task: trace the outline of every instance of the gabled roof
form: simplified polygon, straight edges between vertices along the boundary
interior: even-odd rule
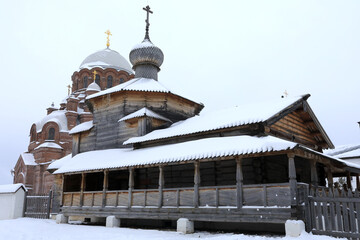
[[[78,133],[83,132],[90,130],[94,126],[93,124],[93,120],[89,121],[88,121],[80,124],[71,129],[69,133],[70,135]]]
[[[21,156],[25,165],[39,165],[35,162],[34,155],[32,153],[22,153]]]
[[[251,154],[269,152],[273,152],[292,149],[299,144],[295,143],[270,136],[264,137],[240,136],[222,137],[202,139],[181,143],[134,150],[132,148],[101,150],[91,151],[78,154],[73,157],[70,162],[68,159],[58,170],[53,173],[57,174],[60,173],[75,172],[126,167],[185,161],[209,158]]]
[[[173,122],[171,120],[165,117],[161,116],[161,115],[154,112],[145,107],[139,110],[124,117],[119,120],[119,122],[121,121],[125,121],[130,119],[142,117],[149,117],[162,120],[169,122]]]
[[[144,142],[175,137],[216,130],[229,128],[258,123],[265,123],[275,121],[283,113],[290,110],[295,107],[299,107],[301,104],[306,103],[306,99],[311,95],[308,94],[292,98],[284,98],[277,101],[269,101],[261,103],[249,104],[221,110],[193,117],[183,121],[175,123],[168,128],[154,131],[142,136],[131,138],[124,142],[124,145]],[[313,118],[316,123],[320,126],[320,130],[328,141],[330,148],[332,145],[325,132],[316,118]]]
[[[19,183],[17,184],[12,184],[0,185],[0,194],[3,193],[13,193],[17,192],[20,188],[23,188],[25,192],[26,191],[27,191],[26,187],[23,184]]]

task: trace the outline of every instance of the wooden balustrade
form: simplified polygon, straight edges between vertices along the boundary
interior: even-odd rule
[[[202,187],[198,187],[198,201],[194,200],[195,196],[194,188],[154,189],[132,189],[129,194],[129,190],[113,191],[79,192],[65,192],[63,195],[63,206],[81,207],[81,203],[80,199],[83,199],[83,207],[102,207],[105,200],[105,207],[129,207],[129,199],[131,199],[130,207],[159,207],[159,201],[161,200],[161,207],[198,207],[193,204],[197,202],[199,207],[238,207],[239,202],[237,198],[238,194],[238,190],[236,185],[231,186],[224,186]],[[288,183],[281,184],[242,185],[242,197],[241,206],[263,206],[267,207],[276,206],[290,206],[291,202],[290,195],[290,187]],[[300,183],[297,188],[301,188]]]

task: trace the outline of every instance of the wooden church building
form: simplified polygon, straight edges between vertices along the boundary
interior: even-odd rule
[[[309,94],[293,98],[283,98],[278,101],[244,105],[200,115],[203,105],[174,93],[164,86],[157,76],[164,59],[163,52],[150,41],[147,18],[146,34],[143,41],[131,50],[129,58],[135,72],[135,77],[110,88],[95,92],[86,96],[84,103],[94,118],[90,121],[80,122],[68,132],[72,137],[72,154],[53,162],[47,169],[55,175],[55,200],[63,217],[79,216],[91,219],[113,216],[118,219],[125,220],[133,219],[145,221],[155,220],[164,221],[175,221],[183,217],[194,222],[259,223],[283,224],[287,219],[304,219],[304,201],[310,186],[332,188],[336,176],[358,177],[360,172],[358,165],[349,163],[322,153],[323,149],[334,148],[333,144],[319,122],[307,101]],[[113,71],[110,66],[100,69],[93,65],[88,71]],[[77,84],[72,94],[82,91]]]

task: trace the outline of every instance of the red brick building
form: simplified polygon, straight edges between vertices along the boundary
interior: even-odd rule
[[[30,139],[27,151],[21,154],[13,170],[13,183],[23,183],[28,188],[30,193],[47,193],[52,188],[54,179],[53,175],[48,172],[47,168],[50,163],[67,155],[72,153],[72,138],[68,133],[75,125],[92,120],[93,116],[85,103],[86,96],[117,85],[127,81],[134,77],[132,69],[126,59],[117,52],[107,47],[88,56],[81,64],[79,70],[75,71],[71,77],[72,83],[72,92],[60,104],[58,108],[52,104],[47,110],[47,115],[37,122],[32,125],[30,129]]]

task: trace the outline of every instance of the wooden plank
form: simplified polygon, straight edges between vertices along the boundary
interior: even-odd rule
[[[328,230],[335,231],[336,231],[336,221],[335,210],[335,206],[334,202],[329,202],[329,215],[330,213],[329,217],[330,219],[329,218],[330,229]],[[331,188],[329,188],[329,198],[334,198],[333,189]]]
[[[322,210],[324,222],[324,230],[331,230],[330,225],[330,220],[328,216],[329,215],[328,212],[328,206],[327,201],[320,202],[322,203]],[[324,191],[322,191],[323,196],[326,196],[326,192]]]
[[[335,201],[335,208],[336,214],[337,226],[336,230],[339,231],[343,231],[343,227],[341,210],[340,201]],[[334,198],[338,198],[339,197],[339,193],[338,189],[335,189],[334,192]]]
[[[315,160],[311,160],[310,162],[311,172],[311,185],[316,188],[317,186],[318,188],[318,179],[316,166],[316,162]]]
[[[357,231],[355,219],[355,216],[354,209],[355,211],[354,204],[353,202],[349,202],[348,204],[349,214],[349,218],[350,222],[349,226],[350,228],[350,232],[355,232]],[[351,190],[349,190],[348,193],[348,198],[353,199],[354,197]]]
[[[297,188],[296,173],[294,157],[295,157],[294,154],[288,154],[288,165],[290,189],[290,200],[292,208],[296,208],[297,204]]]
[[[158,206],[159,208],[162,207],[163,203],[163,196],[164,180],[164,176],[163,167],[161,164],[159,167],[159,187],[158,194],[159,192],[158,202]]]
[[[199,193],[200,175],[200,165],[199,161],[195,161],[194,164],[194,192],[193,197],[194,197],[193,201],[193,205],[194,207],[198,207],[199,205]]]
[[[102,207],[105,207],[106,205],[106,193],[108,189],[108,170],[105,170],[104,172],[103,185],[102,200]]]
[[[132,193],[134,186],[134,170],[131,166],[129,169],[129,181],[128,198],[128,208],[131,208],[132,204]]]
[[[322,202],[318,201],[315,202],[316,206],[316,215],[318,223],[317,229],[320,230],[325,230],[324,227],[323,223],[323,219],[322,206],[321,207]],[[316,189],[315,194],[316,196],[320,196],[320,194],[319,189]]]
[[[237,208],[239,209],[243,207],[243,181],[242,162],[242,158],[238,158],[240,157],[236,158],[236,189],[237,187],[236,198]],[[216,206],[218,206],[218,199],[217,202]],[[218,195],[218,189],[217,191],[217,197]]]
[[[199,202],[200,206],[216,206],[216,188],[208,188],[206,189],[200,189],[199,194]]]
[[[118,192],[107,192],[106,195],[106,206],[117,206],[117,196]]]
[[[179,190],[164,190],[163,193],[163,206],[178,206],[179,202]]]
[[[347,204],[346,202],[342,202],[342,209],[344,224],[344,231],[349,232],[349,220],[348,215],[349,217],[348,211]],[[341,195],[342,197],[346,197],[347,194],[346,193],[344,188]]]
[[[85,182],[86,174],[84,173],[82,173],[80,190],[80,206],[83,206],[84,204],[84,193],[86,181]]]
[[[158,190],[148,190],[147,193],[146,202],[146,206],[158,206],[159,198],[160,195]]]
[[[360,203],[355,203],[356,214],[355,218],[356,216],[356,223],[358,227],[358,228],[357,232],[360,233]],[[354,197],[355,195],[355,198],[359,198],[360,196],[359,191],[357,188],[355,191]]]
[[[178,205],[183,206],[193,206],[195,196],[194,198],[194,190],[192,189],[188,189],[186,190],[181,190],[180,193],[180,204]]]

